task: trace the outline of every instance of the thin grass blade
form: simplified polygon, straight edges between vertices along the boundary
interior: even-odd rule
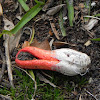
[[[66,36],[66,31],[63,24],[63,18],[62,11],[61,9],[59,16],[59,23],[62,35],[62,36]]]
[[[100,38],[94,38],[96,39],[92,39],[90,40],[96,41],[100,41]]]
[[[27,4],[26,4],[24,0],[18,0],[18,1],[26,12],[30,9]]]

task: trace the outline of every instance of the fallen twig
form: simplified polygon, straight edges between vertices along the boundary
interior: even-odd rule
[[[8,75],[11,86],[14,87],[13,81],[13,77],[12,73],[11,64],[9,53],[9,44],[8,46],[9,42],[9,37],[10,36],[6,35],[5,44],[4,42],[5,50],[6,60],[8,72]]]
[[[0,17],[3,13],[3,10],[0,2]]]
[[[95,96],[91,93],[89,91],[85,90],[88,94],[92,96],[95,100],[100,100],[95,97],[97,96]]]
[[[59,38],[58,33],[53,22],[50,21],[50,24],[53,32],[58,40],[60,39],[60,36]]]
[[[7,96],[0,94],[0,96],[2,99],[3,100],[12,100],[10,96]]]
[[[99,20],[100,20],[100,18],[92,16],[82,16],[84,17],[93,18]]]

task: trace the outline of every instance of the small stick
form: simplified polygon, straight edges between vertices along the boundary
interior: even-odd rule
[[[59,38],[58,33],[55,27],[54,22],[53,24],[50,20],[50,24],[53,32],[58,40],[60,39],[60,36]]]
[[[88,94],[92,96],[95,100],[100,100],[95,97],[97,96],[95,96],[91,93],[89,91],[85,90]]]
[[[13,81],[13,77],[12,73],[11,64],[9,53],[9,45],[8,47],[9,41],[9,36],[6,35],[5,44],[4,43],[5,47],[5,50],[6,60],[8,72],[8,75],[11,86],[14,87]]]
[[[0,54],[3,61],[2,64],[3,62],[2,67],[2,69],[0,75],[0,83],[4,74],[5,66],[5,58],[2,51],[1,50],[0,48]]]
[[[1,3],[0,4],[0,16],[3,15],[3,11]]]
[[[82,16],[84,17],[93,18],[99,20],[100,20],[100,18],[92,16]]]
[[[2,99],[3,100],[12,100],[10,96],[7,96],[0,94],[0,96]]]

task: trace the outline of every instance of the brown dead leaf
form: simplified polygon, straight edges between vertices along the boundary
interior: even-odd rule
[[[55,42],[53,42],[53,44],[54,46],[59,47],[67,44],[68,45],[75,46],[77,45],[65,42],[57,41]]]
[[[24,41],[23,46],[22,44],[22,48],[24,48],[31,45],[30,44],[28,41]]]
[[[72,92],[76,97],[78,95],[77,91],[72,91]]]
[[[47,0],[47,1],[42,9],[44,11],[48,10],[46,9],[48,8],[53,4],[54,0]]]
[[[57,13],[65,4],[63,4],[53,7],[48,11],[47,12],[46,14],[49,15],[53,15]]]
[[[53,32],[58,40],[60,39],[59,34],[58,36],[58,31],[56,30],[55,25],[54,23],[50,21],[50,24]]]
[[[83,21],[84,19],[82,15],[80,19]]]
[[[53,36],[53,34],[50,29],[49,32],[50,36]]]
[[[50,50],[50,46],[48,40],[47,39],[42,42],[38,42],[35,38],[34,41],[34,42],[29,45],[32,46],[43,49],[48,50]]]

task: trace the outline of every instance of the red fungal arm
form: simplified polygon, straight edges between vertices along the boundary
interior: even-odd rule
[[[55,58],[53,58],[55,55],[55,53],[50,51],[44,50],[34,47],[29,46],[31,47],[26,47],[22,49],[17,53],[15,61],[18,66],[22,68],[29,69],[41,69],[48,70],[52,70],[52,67],[55,67],[56,64],[60,62]],[[20,60],[17,58],[20,52],[28,52],[34,56],[40,59],[36,59],[34,60],[35,59],[31,60],[23,60],[25,61]]]
[[[34,56],[40,59],[52,61],[57,61],[57,59],[52,57],[55,57],[55,52],[53,50],[52,52],[48,50],[45,50],[38,48],[30,46],[28,47],[26,47],[22,49],[17,53],[16,58],[17,60],[17,56],[18,56],[20,52],[28,52]]]
[[[15,61],[18,66],[25,69],[41,69],[48,70],[52,70],[52,67],[57,67],[55,65],[60,61],[55,61],[41,60],[29,60],[23,61],[16,59]]]

